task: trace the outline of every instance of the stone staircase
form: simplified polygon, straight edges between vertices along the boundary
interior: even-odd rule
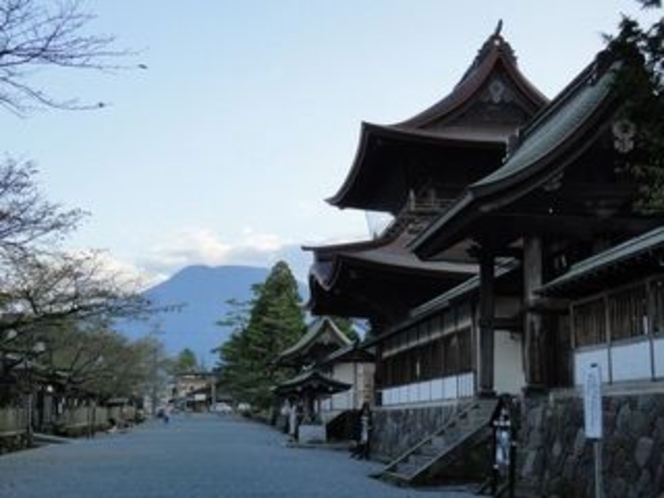
[[[458,461],[472,448],[491,437],[492,431],[490,423],[497,405],[497,399],[479,399],[473,401],[467,406],[462,409],[450,420],[439,429],[424,439],[388,464],[382,472],[377,476],[398,485],[411,486],[427,483],[444,468]]]

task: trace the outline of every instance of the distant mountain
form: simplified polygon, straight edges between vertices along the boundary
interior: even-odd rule
[[[198,265],[186,267],[167,280],[147,290],[144,294],[158,306],[182,305],[180,311],[160,313],[147,322],[126,322],[117,325],[118,330],[133,339],[143,337],[152,332],[157,332],[169,355],[175,355],[185,348],[193,350],[206,367],[210,368],[216,364],[218,355],[211,353],[212,349],[217,347],[227,339],[231,332],[228,328],[221,327],[215,323],[224,317],[231,308],[226,302],[231,299],[244,303],[253,297],[252,286],[264,282],[270,270],[266,268],[243,266],[223,266],[213,267]],[[305,299],[305,287],[300,285],[300,295]]]

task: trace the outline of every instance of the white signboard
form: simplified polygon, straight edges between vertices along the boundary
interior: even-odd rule
[[[198,394],[194,394],[194,401],[205,401],[206,399],[206,394],[196,393]]]
[[[587,367],[584,378],[584,425],[586,438],[593,439],[602,439],[602,410],[601,387],[601,370],[599,364],[593,363]]]

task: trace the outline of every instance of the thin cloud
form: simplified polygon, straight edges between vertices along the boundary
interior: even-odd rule
[[[291,243],[273,234],[260,232],[250,227],[245,227],[242,231],[242,236],[237,243],[231,244],[209,229],[191,229],[183,230],[164,239],[150,249],[140,265],[150,274],[171,274],[183,267],[202,264],[210,266],[231,265],[240,265],[270,267],[285,255],[300,269],[304,266],[298,261],[297,253],[293,251],[300,248],[298,244]],[[305,255],[301,256],[306,259]]]

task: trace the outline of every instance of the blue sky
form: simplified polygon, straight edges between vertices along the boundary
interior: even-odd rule
[[[635,0],[595,0],[546,2],[527,0],[446,1],[442,0],[196,0],[189,2],[170,0],[91,0],[85,5],[98,16],[90,28],[118,36],[117,45],[141,52],[121,62],[128,65],[145,64],[149,68],[106,73],[73,71],[39,73],[34,76],[56,95],[112,104],[95,112],[39,111],[21,119],[7,112],[0,114],[4,153],[38,163],[40,184],[50,199],[92,214],[68,244],[73,248],[96,248],[108,251],[110,261],[160,279],[189,264],[247,264],[268,266],[303,244],[320,244],[367,237],[364,213],[337,210],[324,202],[342,183],[352,161],[362,120],[386,124],[406,119],[443,97],[456,83],[501,18],[504,23],[503,34],[515,49],[522,72],[551,98],[603,47],[601,32],[615,32],[620,12],[639,13]]]

